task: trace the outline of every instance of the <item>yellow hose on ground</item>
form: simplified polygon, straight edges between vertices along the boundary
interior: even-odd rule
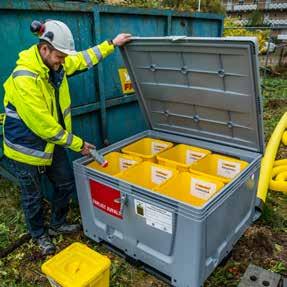
[[[287,160],[281,160],[279,161],[275,161],[271,176],[269,188],[272,190],[276,191],[287,192],[287,180],[286,182],[287,176]]]
[[[286,130],[283,134],[282,139],[283,144],[286,145],[287,145],[287,133]]]
[[[284,180],[287,178],[287,160],[281,160],[275,161],[277,153],[281,140],[287,146],[287,133],[285,130],[287,127],[287,111],[281,118],[276,127],[267,145],[264,156],[261,163],[261,167],[258,185],[257,197],[265,203],[266,199],[268,188],[278,191],[287,192],[287,181]]]

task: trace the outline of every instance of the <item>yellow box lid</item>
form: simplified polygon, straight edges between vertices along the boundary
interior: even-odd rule
[[[43,264],[41,268],[42,272],[64,287],[81,287],[87,285],[101,275],[105,271],[109,268],[111,263],[110,259],[89,248],[85,245],[77,242],[72,244],[56,255]]]

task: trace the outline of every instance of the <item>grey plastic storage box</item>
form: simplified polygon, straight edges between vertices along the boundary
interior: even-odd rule
[[[213,152],[238,158],[250,164],[218,194],[201,208],[196,208],[160,194],[129,183],[87,167],[91,159],[84,157],[74,162],[74,169],[83,224],[85,234],[98,242],[104,240],[133,258],[143,262],[169,277],[172,285],[183,287],[199,287],[228,253],[247,228],[252,222],[255,215],[255,205],[260,163],[264,148],[263,127],[257,56],[257,48],[254,38],[241,38],[235,39],[213,38],[166,37],[164,38],[135,38],[121,51],[133,82],[143,112],[151,129],[100,150],[103,154],[114,151],[119,151],[125,146],[137,140],[148,137],[205,148]]]

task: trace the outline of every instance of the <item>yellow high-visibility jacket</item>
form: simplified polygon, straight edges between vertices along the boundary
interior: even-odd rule
[[[51,165],[52,161],[55,144],[69,148],[74,151],[79,152],[83,144],[83,140],[72,133],[71,110],[71,102],[67,78],[77,72],[86,70],[96,64],[102,59],[114,51],[114,46],[106,41],[94,47],[78,53],[74,56],[67,56],[64,63],[60,79],[56,88],[49,79],[49,69],[43,62],[39,52],[37,45],[21,52],[16,63],[16,67],[10,76],[4,84],[5,96],[4,95],[5,116],[3,128],[3,137],[4,153],[7,157],[17,161],[33,165]],[[55,93],[58,93],[60,109],[64,120],[64,128],[59,124]]]

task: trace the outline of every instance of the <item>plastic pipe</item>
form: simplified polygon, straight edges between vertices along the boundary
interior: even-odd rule
[[[283,144],[286,146],[287,146],[287,133],[286,130],[283,134],[282,139]],[[286,163],[287,165],[287,160]]]
[[[275,161],[273,170],[272,171],[270,182],[270,186],[269,187],[271,190],[283,192],[287,192],[287,180],[286,182],[287,176],[287,160],[285,159],[283,160],[281,160]]]
[[[273,167],[279,146],[282,138],[283,141],[283,132],[287,142],[287,134],[284,133],[287,126],[287,111],[281,118],[276,127],[267,145],[264,156],[261,163],[261,167],[258,186],[257,197],[264,202],[266,201],[267,194],[270,181],[272,177]]]

